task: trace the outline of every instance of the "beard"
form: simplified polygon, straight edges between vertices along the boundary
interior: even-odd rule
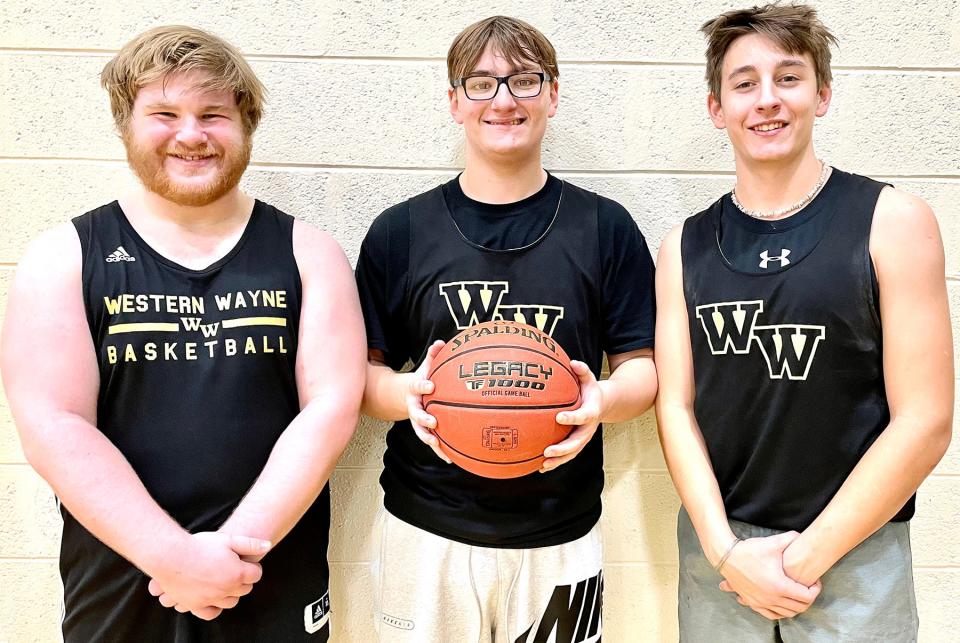
[[[145,188],[167,200],[182,206],[199,207],[209,205],[225,195],[237,186],[250,160],[252,148],[252,137],[244,135],[242,144],[235,148],[218,150],[209,145],[200,148],[192,149],[176,146],[171,150],[161,150],[139,142],[127,131],[122,137],[126,150],[128,164]],[[186,155],[195,154],[216,156],[217,165],[215,175],[201,183],[181,182],[171,176],[163,165],[169,153]]]

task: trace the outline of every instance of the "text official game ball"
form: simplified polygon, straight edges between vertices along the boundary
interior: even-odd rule
[[[491,478],[514,478],[537,471],[542,466],[544,448],[565,439],[573,427],[556,423],[556,413],[580,407],[579,381],[564,350],[547,334],[527,325],[510,321],[490,321],[468,328],[447,342],[433,363],[429,378],[434,382],[434,393],[423,396],[424,409],[437,419],[436,433],[442,450],[454,463],[475,474]]]

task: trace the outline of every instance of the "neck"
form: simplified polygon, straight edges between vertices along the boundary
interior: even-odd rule
[[[215,201],[203,206],[189,206],[176,203],[148,190],[143,189],[120,200],[120,205],[128,217],[150,224],[166,226],[173,226],[189,231],[208,231],[229,230],[248,219],[253,206],[253,199],[236,187]]]
[[[499,161],[493,162],[488,159],[472,154],[468,149],[466,166],[459,180],[461,188],[468,197],[477,201],[494,204],[517,202],[538,192],[544,185],[548,176],[542,166],[539,151],[531,157],[525,159],[505,162]]]
[[[737,157],[736,162],[736,195],[739,202],[746,208],[763,212],[776,210],[797,202],[805,196],[817,182],[821,174],[822,164],[816,157],[811,146],[807,153],[788,161],[766,162],[749,162]]]

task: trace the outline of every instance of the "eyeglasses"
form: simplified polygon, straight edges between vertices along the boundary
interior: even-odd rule
[[[496,96],[501,84],[505,84],[513,97],[520,99],[532,98],[539,95],[544,81],[551,82],[551,77],[543,72],[522,72],[500,77],[490,76],[470,76],[453,81],[452,87],[462,87],[468,99],[473,100],[489,100]]]

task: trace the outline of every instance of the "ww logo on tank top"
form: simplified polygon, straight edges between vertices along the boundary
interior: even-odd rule
[[[510,303],[504,300],[509,291],[510,286],[508,281],[459,281],[439,284],[439,293],[444,299],[458,330],[463,330],[482,322],[491,321],[515,321],[532,326],[552,336],[558,322],[564,316],[564,307],[542,304]]]
[[[707,304],[696,307],[696,315],[705,333],[712,355],[749,354],[756,346],[767,363],[770,379],[807,380],[819,343],[825,338],[825,326],[797,324],[757,325],[757,319],[764,312],[762,300],[751,300]]]

